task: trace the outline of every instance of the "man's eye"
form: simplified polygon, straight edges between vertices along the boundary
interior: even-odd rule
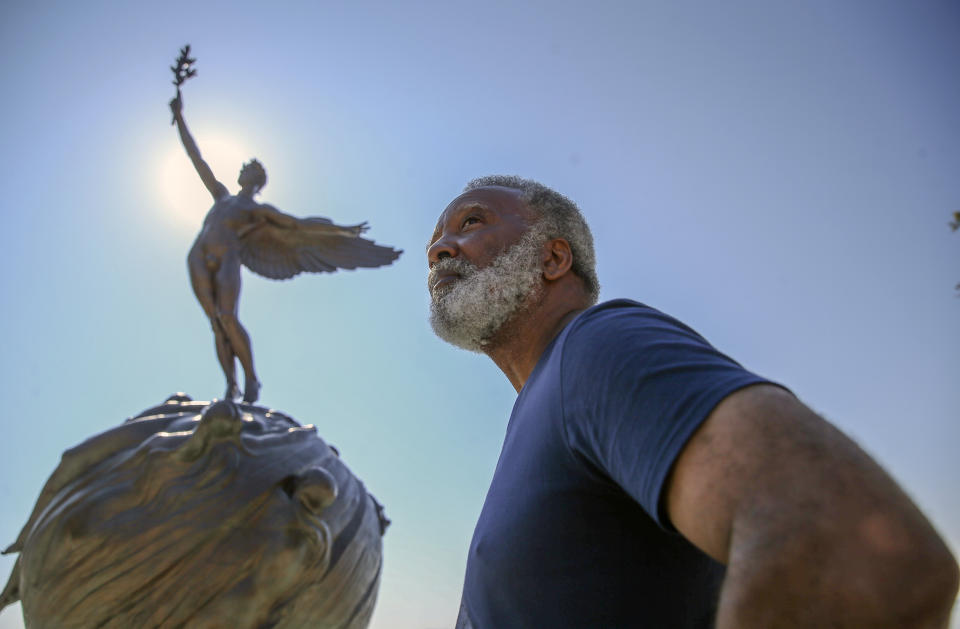
[[[462,228],[470,225],[475,223],[479,223],[480,221],[479,217],[473,216],[469,216],[464,220],[462,224]]]

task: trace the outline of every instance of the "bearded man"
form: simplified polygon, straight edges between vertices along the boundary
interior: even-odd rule
[[[958,566],[938,534],[894,481],[859,447],[780,386],[744,369],[684,324],[648,306],[625,299],[595,305],[599,293],[591,234],[577,206],[554,190],[518,177],[495,176],[474,180],[441,214],[428,249],[431,323],[437,335],[454,345],[490,356],[518,392],[497,467],[470,545],[458,628],[716,627],[720,629],[811,627],[946,627],[958,585]]]

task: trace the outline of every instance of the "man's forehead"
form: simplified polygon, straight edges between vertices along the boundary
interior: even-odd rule
[[[485,186],[468,190],[452,200],[440,216],[437,223],[437,229],[440,229],[444,221],[450,216],[460,211],[474,207],[481,207],[495,211],[499,213],[506,212],[514,212],[525,215],[527,211],[525,204],[521,201],[522,191],[512,188],[501,186]]]

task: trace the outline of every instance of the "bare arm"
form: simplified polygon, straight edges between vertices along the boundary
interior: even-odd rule
[[[665,495],[671,521],[684,536],[716,559],[728,565],[718,609],[717,629],[824,627],[841,629],[850,627],[946,628],[958,585],[958,565],[928,521],[890,477],[853,442],[781,388],[761,384],[738,391],[719,404],[684,449],[676,463]]]
[[[208,164],[203,160],[198,147],[188,129],[182,115],[182,101],[179,95],[170,102],[174,123],[176,123],[180,137],[185,149],[202,181],[215,200],[219,200],[228,193],[226,187],[216,179]]]
[[[342,235],[357,236],[367,231],[368,227],[367,222],[346,226],[334,225],[329,219],[315,216],[303,219],[289,215],[268,204],[261,204],[252,211],[257,224],[268,222],[284,228],[297,228],[301,227],[316,228],[318,225],[332,233],[338,233]]]
[[[237,233],[238,238],[242,238],[251,232],[269,223],[271,223],[280,227],[292,229],[298,227],[300,219],[286,214],[267,204],[260,204],[250,211],[252,220],[241,228]]]
[[[257,208],[252,211],[257,222],[269,222],[281,227],[290,228],[298,227],[299,219],[293,216],[284,213],[272,206],[267,204],[260,204]]]

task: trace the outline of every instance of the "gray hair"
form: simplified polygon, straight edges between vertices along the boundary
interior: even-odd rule
[[[570,245],[573,256],[572,270],[584,283],[592,304],[598,300],[600,287],[596,271],[596,261],[591,231],[577,205],[565,196],[535,181],[512,175],[490,175],[471,180],[464,188],[464,192],[483,187],[495,186],[511,188],[521,192],[521,199],[538,217],[547,228],[547,239],[564,238]]]

